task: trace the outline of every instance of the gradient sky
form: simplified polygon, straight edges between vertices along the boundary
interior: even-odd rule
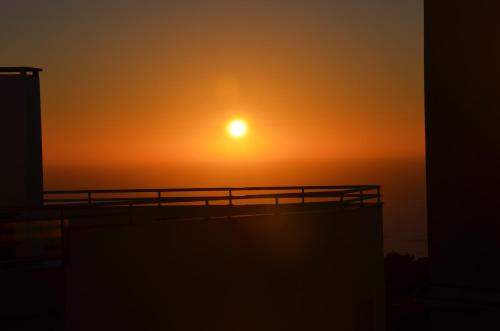
[[[41,67],[44,158],[45,165],[156,164],[178,162],[268,160],[326,160],[337,159],[422,157],[424,153],[423,99],[423,5],[421,0],[194,1],[26,0],[2,0],[0,26],[0,65],[5,66],[25,65]],[[236,116],[247,118],[250,128],[248,136],[239,140],[230,139],[225,132],[226,121]]]

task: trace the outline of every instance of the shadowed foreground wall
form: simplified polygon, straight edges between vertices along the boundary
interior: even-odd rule
[[[496,1],[458,1],[430,0],[425,2],[425,64],[426,112],[429,251],[433,285],[432,302],[435,307],[435,330],[500,330],[500,226],[498,189],[500,182],[500,83],[500,45],[498,41],[500,34],[500,3]]]
[[[253,216],[212,219],[158,221],[142,225],[116,225],[104,227],[72,227],[70,231],[71,245],[70,250],[71,264],[66,271],[66,289],[67,323],[71,330],[335,330],[384,330],[385,319],[383,277],[382,206],[371,206],[350,211],[283,215]]]

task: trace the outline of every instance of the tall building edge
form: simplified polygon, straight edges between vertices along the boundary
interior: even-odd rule
[[[424,10],[425,36],[425,108],[429,254],[431,262],[432,287],[427,298],[432,309],[433,330],[498,330],[500,326],[500,242],[499,238],[500,226],[498,187],[500,183],[500,90],[500,46],[497,41],[500,36],[500,3],[492,1],[463,1],[426,0]]]
[[[27,125],[31,125],[31,129],[27,132],[33,135],[27,139],[33,143],[28,145],[28,155],[30,167],[28,173],[30,177],[28,181],[28,197],[29,205],[35,207],[43,205],[43,162],[42,139],[41,105],[40,86],[40,82],[39,71],[34,71],[32,77],[32,82],[26,84],[29,104],[28,108],[29,110],[30,118]]]
[[[41,109],[40,84],[39,73],[42,69],[27,67],[1,67],[0,72],[0,150],[3,159],[0,166],[0,177],[2,184],[0,188],[0,211],[13,210],[25,208],[34,208],[43,206],[43,167],[42,144]]]

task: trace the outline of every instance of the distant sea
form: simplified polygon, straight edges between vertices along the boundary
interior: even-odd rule
[[[196,187],[225,186],[324,185],[381,184],[384,206],[384,248],[386,253],[392,251],[412,254],[418,257],[427,255],[425,183],[425,162],[423,158],[412,159],[366,160],[342,160],[309,162],[297,161],[284,161],[240,163],[222,163],[212,162],[184,164],[169,164],[155,165],[138,163],[134,165],[95,165],[89,166],[45,165],[45,189],[74,189]]]

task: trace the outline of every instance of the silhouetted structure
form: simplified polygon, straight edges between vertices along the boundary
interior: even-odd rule
[[[429,252],[431,260],[431,273],[433,288],[430,294],[435,330],[500,330],[500,219],[498,212],[499,202],[498,191],[500,180],[500,47],[497,40],[500,35],[500,3],[496,1],[463,1],[429,0],[425,2],[425,71],[428,207]]]
[[[1,155],[0,170],[0,209],[13,209],[21,207],[42,206],[43,182],[42,148],[41,141],[41,115],[40,110],[39,73],[41,69],[25,67],[0,68],[0,151]]]

